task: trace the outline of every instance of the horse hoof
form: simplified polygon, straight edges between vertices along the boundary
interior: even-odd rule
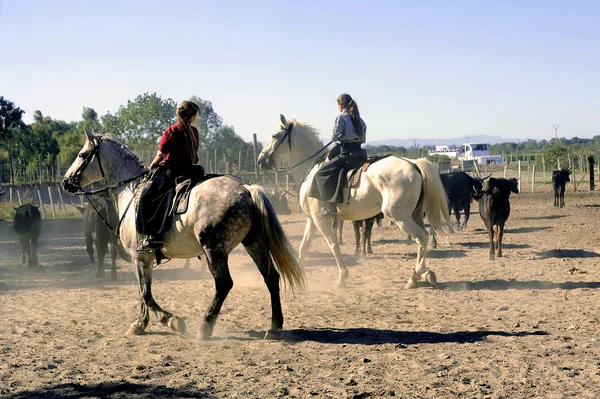
[[[212,327],[208,325],[203,325],[205,326],[200,327],[198,333],[197,338],[203,340],[205,340],[211,337],[212,335],[213,329]]]
[[[427,270],[429,271],[426,271],[423,277],[431,286],[435,286],[437,283],[437,279],[436,275],[433,271]]]
[[[414,279],[410,279],[405,286],[405,289],[412,289],[417,288],[417,283]]]
[[[181,334],[185,334],[187,331],[185,320],[184,318],[174,316],[170,319],[169,323],[169,326],[173,331],[178,332]]]
[[[267,331],[264,337],[264,340],[278,340],[281,336],[281,332],[279,329],[275,329],[275,330],[272,329]]]
[[[137,323],[139,322],[134,322],[130,327],[126,334],[127,335],[143,335],[145,331],[145,328],[144,328]]]

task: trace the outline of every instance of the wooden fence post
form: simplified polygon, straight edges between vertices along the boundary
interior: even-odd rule
[[[542,161],[543,175],[543,180],[545,184],[546,181],[546,176],[545,159],[543,155],[542,157]]]
[[[532,166],[532,175],[531,188],[531,192],[534,193],[535,174],[535,170],[536,166],[534,163]]]
[[[285,182],[286,191],[290,190],[289,189],[289,176],[290,175],[286,174],[286,179],[285,177],[286,183]]]
[[[521,160],[519,160],[517,161],[518,165],[518,191],[521,192],[522,192],[521,185]]]
[[[507,178],[507,164],[504,165],[504,170],[503,177],[506,178]]]
[[[22,204],[22,202],[19,190],[17,188],[16,191],[18,199],[19,205],[20,207]]]
[[[259,171],[258,173],[257,156],[257,135],[255,132],[253,135],[253,139],[254,165],[255,177],[258,182]]]
[[[11,204],[12,207],[13,199],[13,187],[11,187],[13,186],[9,187],[9,201]]]
[[[40,208],[42,212],[43,219],[46,219],[46,216],[44,206],[42,200],[41,194],[39,189],[37,189],[38,198],[40,203]]]
[[[57,186],[57,191],[60,204],[62,208],[63,212],[65,215],[66,217],[66,210],[62,196],[62,194],[59,186]]]
[[[49,198],[51,206],[53,216],[54,220],[56,218],[56,214],[54,204],[53,198],[52,196],[51,185],[49,183],[48,187],[48,190]]]
[[[588,156],[589,171],[590,183],[590,191],[594,191],[595,190],[594,171],[594,158],[591,154],[590,156]]]

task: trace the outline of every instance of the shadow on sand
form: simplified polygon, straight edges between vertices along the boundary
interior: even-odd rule
[[[490,245],[489,241],[484,241],[486,242],[465,242],[452,244],[455,245],[472,248],[485,248],[489,249]],[[518,244],[504,243],[503,241],[502,245],[503,249],[520,249],[531,248],[531,245],[527,244]]]
[[[200,389],[192,388],[171,388],[163,386],[146,384],[140,384],[128,382],[106,382],[95,384],[83,384],[73,383],[42,387],[32,391],[26,391],[2,397],[14,399],[59,399],[100,398],[104,399],[132,397],[172,398],[211,398],[216,397]]]
[[[522,217],[521,220],[553,220],[566,217],[572,215],[564,215],[560,214],[562,215],[552,215],[540,216],[536,216]]]
[[[537,281],[539,280],[525,281],[494,279],[496,280],[470,281],[444,282],[438,282],[434,288],[443,290],[456,291],[500,290],[516,289],[517,290],[536,290],[559,289],[569,290],[586,288],[595,289],[600,288],[600,282],[565,282],[559,283],[547,281]]]
[[[538,252],[534,254],[541,259],[556,258],[560,259],[565,258],[591,258],[600,257],[599,253],[589,251],[574,249],[567,249],[563,250],[557,249],[555,250],[550,250]]]
[[[298,329],[283,331],[281,340],[291,343],[310,341],[326,344],[352,344],[373,345],[390,343],[395,344],[425,344],[448,343],[473,343],[483,340],[488,336],[520,337],[534,335],[547,335],[545,331],[523,332],[491,331],[462,331],[447,333],[440,333],[425,331],[406,331],[384,330],[369,328],[354,328],[344,329],[324,328],[320,329]]]
[[[527,233],[531,233],[552,229],[552,227],[550,226],[545,226],[543,227],[523,227],[511,229],[505,229],[504,232],[506,234],[514,234]]]

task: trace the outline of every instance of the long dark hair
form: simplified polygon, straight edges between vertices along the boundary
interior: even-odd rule
[[[186,151],[188,154],[189,158],[193,161],[195,157],[194,154],[195,150],[198,146],[198,143],[189,122],[190,118],[197,114],[200,110],[197,104],[191,101],[183,101],[178,107],[176,111],[177,120],[183,127],[186,139]]]
[[[362,140],[364,136],[364,133],[359,110],[356,103],[349,94],[343,93],[338,96],[337,101],[342,108],[347,110],[351,119],[353,125],[356,133]]]

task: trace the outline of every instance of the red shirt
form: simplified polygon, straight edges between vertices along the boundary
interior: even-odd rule
[[[186,150],[186,140],[183,125],[176,123],[165,130],[159,143],[158,150],[167,156],[164,159],[167,165],[183,167],[198,163],[199,136],[198,131],[195,127],[191,126],[193,132],[196,140],[196,144],[192,156],[190,160]]]

